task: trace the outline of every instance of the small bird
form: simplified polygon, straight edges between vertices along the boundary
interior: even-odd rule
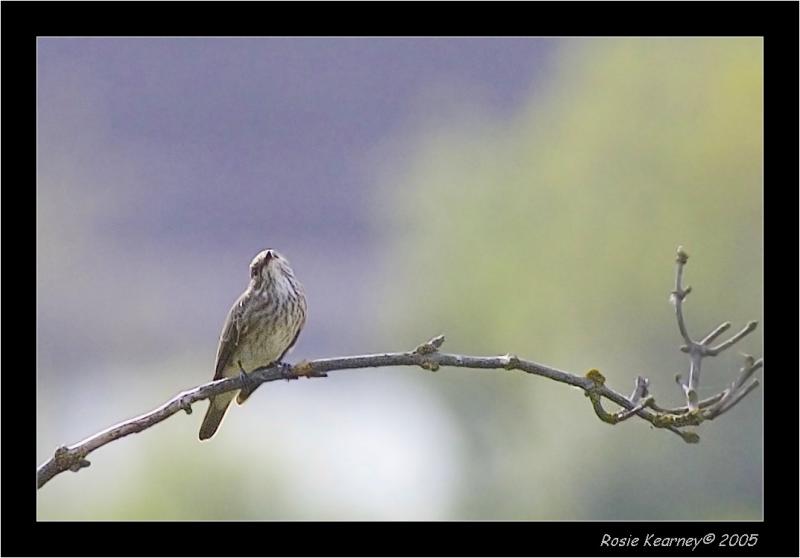
[[[250,264],[250,281],[248,286],[230,309],[221,334],[217,351],[214,380],[236,376],[258,368],[278,363],[295,343],[305,323],[307,306],[303,287],[295,277],[288,261],[275,250],[267,249],[256,255]],[[210,398],[210,404],[199,432],[199,440],[210,439],[216,432],[234,396],[241,405],[256,389],[244,387],[236,396],[235,390]]]

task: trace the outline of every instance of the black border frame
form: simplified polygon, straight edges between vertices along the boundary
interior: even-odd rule
[[[5,189],[3,251],[6,272],[3,284],[6,343],[2,419],[3,466],[2,551],[5,555],[405,555],[699,555],[798,555],[797,365],[794,361],[797,332],[794,316],[783,326],[775,306],[796,308],[787,293],[796,293],[797,277],[782,261],[797,254],[794,225],[786,237],[781,231],[783,225],[796,223],[798,176],[798,4],[793,2],[674,2],[466,3],[388,3],[118,2],[3,2],[2,7],[2,70],[5,86],[2,97],[5,166],[1,169]],[[35,323],[18,325],[18,321],[36,320],[25,297],[10,295],[30,291],[30,270],[35,268],[36,36],[95,35],[382,35],[496,35],[543,36],[684,35],[764,36],[765,60],[765,282],[765,318],[769,315],[770,362],[781,365],[767,381],[781,382],[782,389],[765,389],[765,520],[761,522],[610,522],[435,522],[359,523],[225,522],[208,525],[197,522],[36,522],[35,410],[26,394],[35,394],[35,377],[28,358],[11,360],[13,355],[35,355]],[[700,547],[694,552],[681,548],[599,547],[604,532],[614,536],[701,536],[712,533],[759,533],[759,544],[751,548]],[[784,347],[792,347],[791,356],[779,354]]]

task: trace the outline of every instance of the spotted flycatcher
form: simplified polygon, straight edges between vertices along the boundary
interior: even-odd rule
[[[306,300],[302,286],[296,278],[287,260],[276,251],[267,249],[255,256],[250,265],[250,281],[247,288],[230,309],[221,334],[217,351],[214,380],[245,374],[257,368],[279,363],[283,357],[295,343],[306,319]],[[200,429],[199,440],[210,439],[217,431],[234,396],[239,404],[243,403],[255,388],[244,387],[237,395],[235,391],[227,392],[210,398],[210,404]]]

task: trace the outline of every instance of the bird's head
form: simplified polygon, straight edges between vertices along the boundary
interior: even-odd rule
[[[257,287],[266,282],[271,282],[279,281],[287,275],[292,275],[292,271],[287,260],[274,249],[266,249],[257,254],[250,263],[250,281]]]

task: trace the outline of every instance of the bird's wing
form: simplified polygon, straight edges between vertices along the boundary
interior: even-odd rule
[[[219,342],[216,359],[214,380],[221,379],[223,371],[227,366],[235,348],[237,347],[243,335],[241,320],[242,310],[247,297],[247,293],[243,293],[237,300],[229,311]]]

